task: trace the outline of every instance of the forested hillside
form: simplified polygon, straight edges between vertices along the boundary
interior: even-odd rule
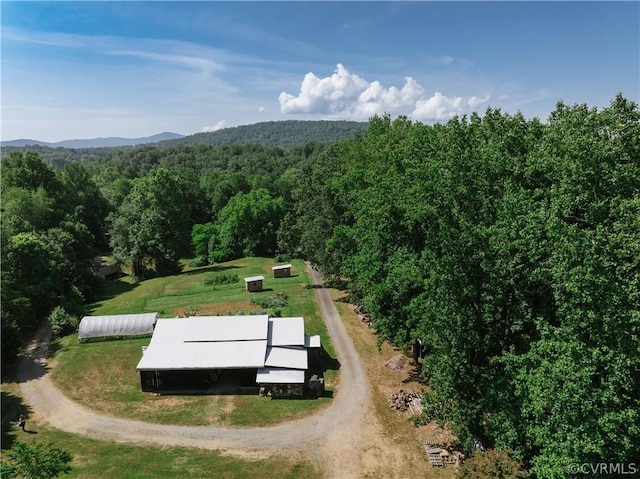
[[[327,144],[351,137],[357,132],[366,129],[368,123],[351,121],[311,121],[288,120],[284,121],[272,121],[221,129],[213,132],[200,133],[173,140],[167,140],[160,143],[161,146],[194,145],[205,144],[213,146],[236,144],[259,144],[265,146],[290,147],[311,142]]]
[[[15,152],[2,162],[2,362],[12,359],[21,340],[59,304],[71,316],[80,314],[82,303],[100,289],[100,280],[91,271],[91,260],[97,252],[112,251],[140,279],[180,271],[182,259],[205,264],[248,255],[304,256],[319,266],[326,276],[346,283],[351,300],[369,315],[380,340],[405,348],[419,342],[424,353],[422,372],[430,386],[423,420],[445,421],[469,448],[474,436],[487,447],[512,450],[537,478],[565,478],[569,464],[612,462],[626,464],[640,457],[640,115],[637,105],[618,96],[607,109],[559,104],[546,123],[489,109],[482,115],[453,119],[445,124],[425,125],[405,118],[373,117],[363,133],[333,144],[308,143],[290,148],[256,145],[146,147],[120,151],[84,165],[73,163],[55,171],[35,153]]]
[[[23,153],[27,151],[36,152],[44,162],[57,169],[63,168],[66,164],[75,162],[88,163],[118,156],[122,152],[129,152],[137,149],[160,148],[175,148],[181,146],[195,147],[200,145],[214,147],[229,145],[238,145],[255,144],[267,147],[290,148],[311,143],[330,144],[350,137],[367,128],[367,123],[347,121],[289,121],[264,122],[223,129],[213,132],[199,133],[172,140],[166,140],[139,146],[97,147],[90,148],[37,145],[19,146],[2,146],[2,156],[6,157],[15,152]]]

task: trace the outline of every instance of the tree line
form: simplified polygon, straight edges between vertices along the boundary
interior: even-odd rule
[[[308,257],[327,276],[345,283],[352,301],[369,316],[380,340],[405,348],[419,344],[423,376],[428,380],[424,419],[448,423],[463,442],[508,450],[539,477],[565,477],[569,463],[627,461],[640,457],[640,340],[640,114],[637,105],[619,96],[605,109],[559,103],[546,123],[492,110],[428,126],[403,117],[373,116],[365,130],[346,140],[330,144],[309,143],[290,148],[256,145],[145,147],[123,150],[97,160],[53,170],[34,153],[14,152],[3,161],[2,284],[3,361],[12,356],[27,333],[58,304],[75,313],[102,288],[91,266],[94,255],[109,249],[140,278],[180,271],[186,257],[198,266],[253,254]]]
[[[566,477],[569,463],[629,462],[640,456],[640,116],[637,105],[619,96],[605,110],[559,103],[546,124],[490,109],[481,117],[455,118],[444,125],[425,125],[402,118],[376,117],[361,138],[338,144],[300,176],[301,183],[294,193],[296,212],[289,238],[328,274],[347,279],[350,295],[369,316],[380,338],[403,348],[417,342],[425,356],[421,369],[431,388],[424,398],[428,417],[449,424],[468,445],[475,438],[487,446],[509,449],[540,478]]]

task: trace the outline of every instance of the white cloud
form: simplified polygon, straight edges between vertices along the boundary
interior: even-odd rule
[[[211,126],[207,126],[201,129],[201,132],[213,132],[219,130],[223,128],[226,122],[225,120],[221,120],[216,123],[216,124]]]
[[[320,78],[311,72],[305,75],[298,96],[283,92],[279,96],[282,114],[316,114],[327,115],[334,118],[345,118],[357,120],[367,120],[375,114],[410,115],[416,120],[446,120],[457,114],[464,114],[474,110],[489,99],[488,95],[481,97],[473,96],[467,99],[460,97],[448,97],[439,92],[430,97],[426,95],[425,90],[417,81],[407,76],[401,89],[394,86],[386,88],[378,81],[369,82],[355,74],[350,73],[342,64],[338,64],[337,68],[330,77]]]

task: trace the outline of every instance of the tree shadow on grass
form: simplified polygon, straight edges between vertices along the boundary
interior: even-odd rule
[[[31,408],[25,405],[22,399],[2,390],[1,395],[1,408],[2,412],[1,421],[0,449],[7,450],[11,448],[14,442],[18,437],[19,434],[37,434],[37,431],[26,428],[24,432],[18,429],[17,423],[20,414],[24,414],[28,420],[32,412]]]
[[[87,313],[91,313],[100,307],[103,303],[105,301],[115,298],[115,297],[133,290],[138,286],[138,283],[132,283],[118,279],[111,281],[107,281],[102,292],[93,303],[87,305]]]
[[[237,269],[242,267],[235,265],[210,265],[212,266],[203,267],[186,271],[184,271],[179,275],[192,275],[206,273],[216,272],[220,272],[225,271],[231,269]]]

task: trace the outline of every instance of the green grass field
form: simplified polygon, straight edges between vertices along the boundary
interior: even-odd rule
[[[160,396],[141,392],[139,376],[135,368],[142,354],[141,348],[149,343],[149,338],[97,342],[79,344],[75,334],[58,340],[53,347],[54,353],[50,360],[53,367],[52,380],[69,398],[89,408],[115,416],[167,424],[234,426],[265,426],[309,415],[330,404],[337,371],[328,369],[325,376],[328,391],[326,396],[315,400],[305,399],[271,400],[257,396],[173,395]],[[126,313],[159,312],[161,316],[254,313],[262,310],[259,305],[250,303],[252,298],[271,297],[281,292],[287,294],[288,304],[281,308],[281,316],[304,316],[306,334],[319,334],[325,349],[329,354],[328,364],[335,364],[333,350],[317,306],[313,288],[307,288],[311,281],[302,261],[293,261],[292,277],[273,279],[270,271],[273,260],[265,258],[246,258],[220,265],[186,270],[178,275],[147,280],[135,285],[122,280],[110,284],[106,296],[91,306],[93,315]],[[264,291],[259,293],[246,293],[243,277],[265,275]],[[208,285],[206,279],[222,274],[237,275],[239,281],[229,284]]]

